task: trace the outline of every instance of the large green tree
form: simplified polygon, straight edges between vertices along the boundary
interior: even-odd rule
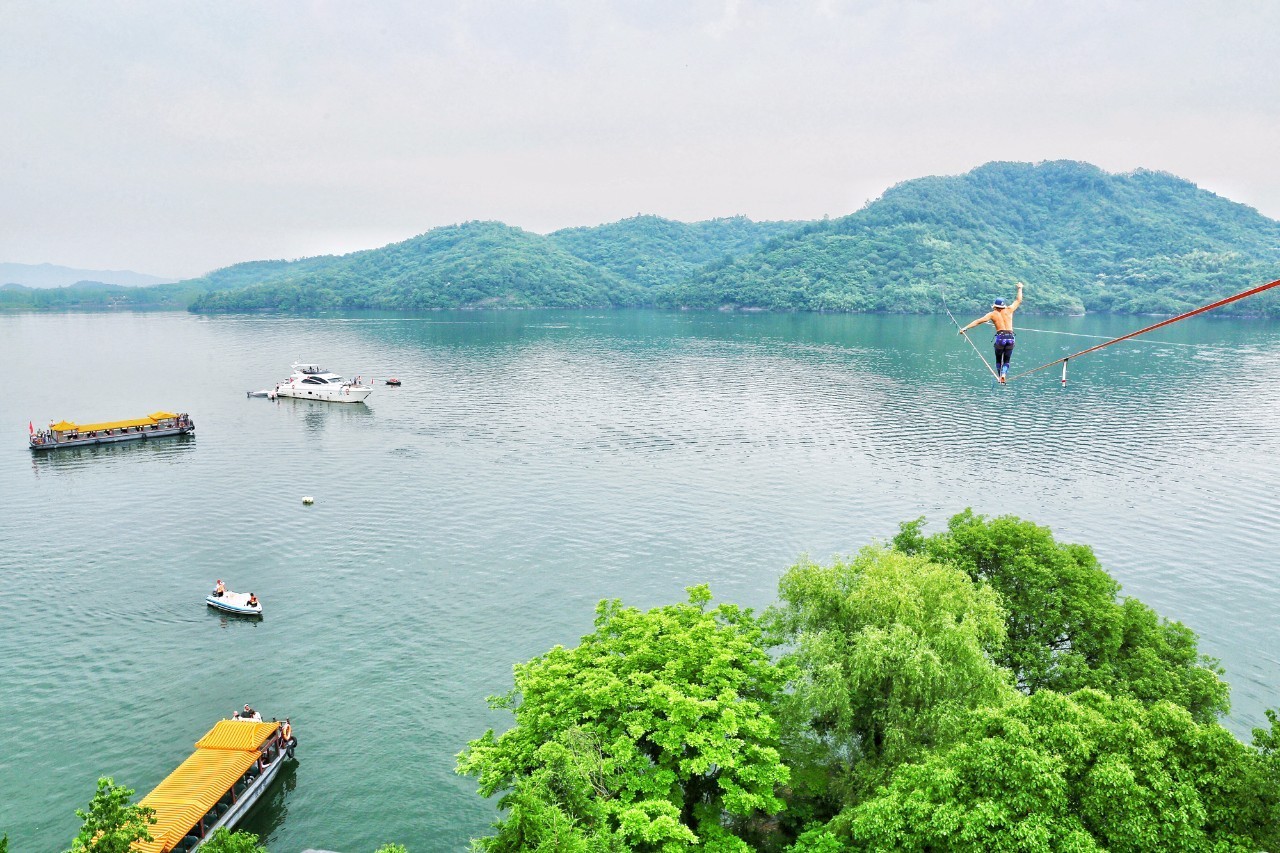
[[[1088,689],[1066,696],[1048,690],[973,715],[969,733],[949,748],[937,751],[919,763],[900,767],[886,789],[834,820],[827,830],[809,841],[836,839],[857,850],[954,851],[1254,851],[1267,848],[1276,838],[1275,776],[1269,776],[1262,753],[1241,743],[1218,724],[1197,724],[1185,708],[1166,702],[1145,704]]]
[[[995,593],[957,569],[879,547],[868,547],[853,558],[824,566],[805,561],[791,568],[780,581],[780,604],[770,612],[771,626],[790,649],[784,660],[795,674],[791,691],[779,700],[788,763],[796,770],[795,800],[808,802],[794,816],[795,821],[821,820],[878,783],[892,768],[945,741],[958,711],[1008,701],[1014,693],[1008,672],[995,665],[990,657],[1004,645],[1004,615]]]
[[[494,851],[537,850],[750,850],[742,838],[753,818],[777,813],[784,805],[775,792],[789,777],[778,755],[778,731],[770,706],[787,676],[770,658],[761,626],[751,612],[726,603],[711,608],[708,588],[690,587],[689,602],[642,611],[613,600],[599,604],[594,630],[574,649],[559,647],[516,667],[514,691],[490,700],[493,707],[511,710],[516,724],[500,736],[489,730],[459,755],[458,772],[477,777],[483,796],[505,793],[499,805],[506,813],[494,836],[478,841],[480,848]]]
[[[946,530],[925,537],[922,518],[904,524],[893,542],[895,549],[955,567],[997,591],[1006,610],[1008,643],[995,659],[1016,674],[1019,684],[1027,693],[1047,688],[1066,693],[1087,686],[1149,702],[1169,699],[1187,708],[1199,722],[1207,722],[1228,709],[1229,690],[1215,661],[1199,654],[1195,634],[1179,623],[1164,620],[1136,599],[1116,600],[1121,586],[1102,568],[1090,547],[1057,542],[1049,529],[1013,516],[987,518],[967,510],[950,519]]]
[[[147,827],[155,823],[154,810],[131,802],[134,790],[115,784],[111,777],[98,778],[96,792],[87,810],[77,809],[76,815],[84,821],[81,830],[72,843],[69,853],[129,853],[134,842],[152,840]]]

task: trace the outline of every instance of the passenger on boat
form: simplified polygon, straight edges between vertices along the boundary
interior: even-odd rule
[[[226,590],[224,583],[221,579],[218,579],[213,593],[214,597],[221,597],[225,594]]]
[[[246,704],[243,713],[240,715],[240,719],[253,722],[261,722],[262,718],[260,714]]]
[[[257,600],[256,595],[251,592],[248,599],[247,604],[251,607],[255,607],[259,605],[258,598]]]

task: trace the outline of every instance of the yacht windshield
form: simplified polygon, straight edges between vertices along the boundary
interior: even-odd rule
[[[332,384],[343,384],[344,380],[338,376],[331,376],[327,377],[327,381]]]

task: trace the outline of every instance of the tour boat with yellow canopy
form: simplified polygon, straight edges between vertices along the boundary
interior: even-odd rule
[[[288,720],[266,722],[238,718],[219,722],[195,744],[195,752],[138,803],[155,810],[155,823],[148,828],[152,841],[134,843],[133,850],[139,853],[183,853],[196,849],[219,827],[233,828],[269,786],[287,757],[292,757],[297,742]]]
[[[189,434],[195,431],[195,426],[188,414],[157,411],[145,417],[116,421],[82,424],[66,421],[50,423],[47,429],[36,431],[29,422],[29,443],[32,450],[44,450],[137,440],[144,440],[167,436]]]

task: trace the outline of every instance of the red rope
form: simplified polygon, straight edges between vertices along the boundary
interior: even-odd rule
[[[1098,345],[1017,374],[1009,379],[1016,379],[1079,357],[1171,324],[1257,294],[1280,285],[1280,279],[1267,284],[1256,287],[1192,310]]]

